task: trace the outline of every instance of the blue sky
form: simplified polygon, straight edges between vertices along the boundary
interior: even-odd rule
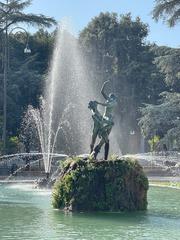
[[[180,26],[177,26],[171,29],[161,22],[157,23],[152,19],[151,14],[152,8],[153,10],[154,0],[33,0],[32,5],[28,8],[26,12],[36,13],[36,14],[40,13],[45,15],[54,17],[55,19],[59,21],[65,17],[70,18],[73,25],[73,30],[77,33],[83,29],[93,17],[98,15],[101,12],[105,12],[107,11],[112,12],[116,12],[119,14],[124,14],[131,11],[133,17],[140,16],[142,21],[149,24],[150,30],[148,41],[157,43],[159,45],[165,45],[173,47],[180,47]]]

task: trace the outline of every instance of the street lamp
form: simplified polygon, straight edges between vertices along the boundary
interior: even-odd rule
[[[31,50],[29,46],[29,35],[27,31],[22,27],[15,27],[12,29],[11,30],[8,35],[10,36],[10,34],[12,34],[14,30],[19,30],[14,34],[22,33],[23,30],[26,35],[26,41],[24,51],[25,54],[27,54],[31,53]]]
[[[13,31],[18,29],[18,32],[20,32],[24,31],[26,35],[26,46],[24,50],[24,53],[31,53],[31,48],[30,50],[28,42],[29,40],[29,35],[27,31],[24,28],[20,27],[16,27],[12,28],[10,32],[8,34],[8,23],[6,18],[5,22],[5,26],[4,41],[4,57],[3,59],[4,63],[4,67],[3,76],[4,74],[3,81],[3,131],[2,135],[3,145],[3,152],[5,155],[6,151],[6,138],[7,138],[6,134],[7,122],[7,89],[8,73],[8,69],[9,51],[9,42],[8,40],[9,36]]]
[[[131,130],[130,133],[131,136],[135,135],[135,131],[133,130]]]
[[[27,43],[25,48],[24,51],[25,54],[30,54],[31,53],[31,49],[29,47],[28,43]]]

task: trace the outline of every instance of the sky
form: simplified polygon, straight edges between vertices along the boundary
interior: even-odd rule
[[[115,12],[119,14],[125,14],[131,12],[133,18],[139,16],[143,22],[148,24],[150,32],[147,41],[160,45],[164,45],[172,47],[180,47],[180,26],[175,26],[174,28],[170,28],[165,24],[161,21],[157,23],[152,19],[151,14],[154,4],[154,0],[33,0],[31,6],[25,11],[29,13],[42,14],[47,16],[54,17],[57,21],[61,21],[64,18],[69,18],[71,23],[72,23],[75,34],[77,34],[90,22],[93,17],[97,16],[101,12]]]

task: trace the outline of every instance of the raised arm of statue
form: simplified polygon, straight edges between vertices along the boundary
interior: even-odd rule
[[[109,105],[107,103],[103,103],[96,101],[95,100],[96,103],[102,106],[106,106],[105,107]]]
[[[110,80],[106,81],[105,81],[101,89],[101,93],[106,100],[108,100],[109,97],[108,96],[105,92],[104,90],[106,85],[109,81]]]

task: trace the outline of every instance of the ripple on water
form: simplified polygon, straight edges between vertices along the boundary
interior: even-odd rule
[[[83,240],[95,239],[112,240],[118,239],[149,240],[159,239],[158,240],[180,239],[180,208],[179,203],[180,195],[180,191],[176,189],[168,189],[156,187],[151,187],[148,194],[148,199],[149,203],[148,207],[148,211],[132,213],[66,213],[52,209],[51,202],[51,193],[48,191],[41,191],[23,186],[9,186],[5,185],[0,187],[0,202],[7,201],[5,204],[0,204],[0,216],[3,216],[3,221],[0,222],[0,239],[5,240]]]

